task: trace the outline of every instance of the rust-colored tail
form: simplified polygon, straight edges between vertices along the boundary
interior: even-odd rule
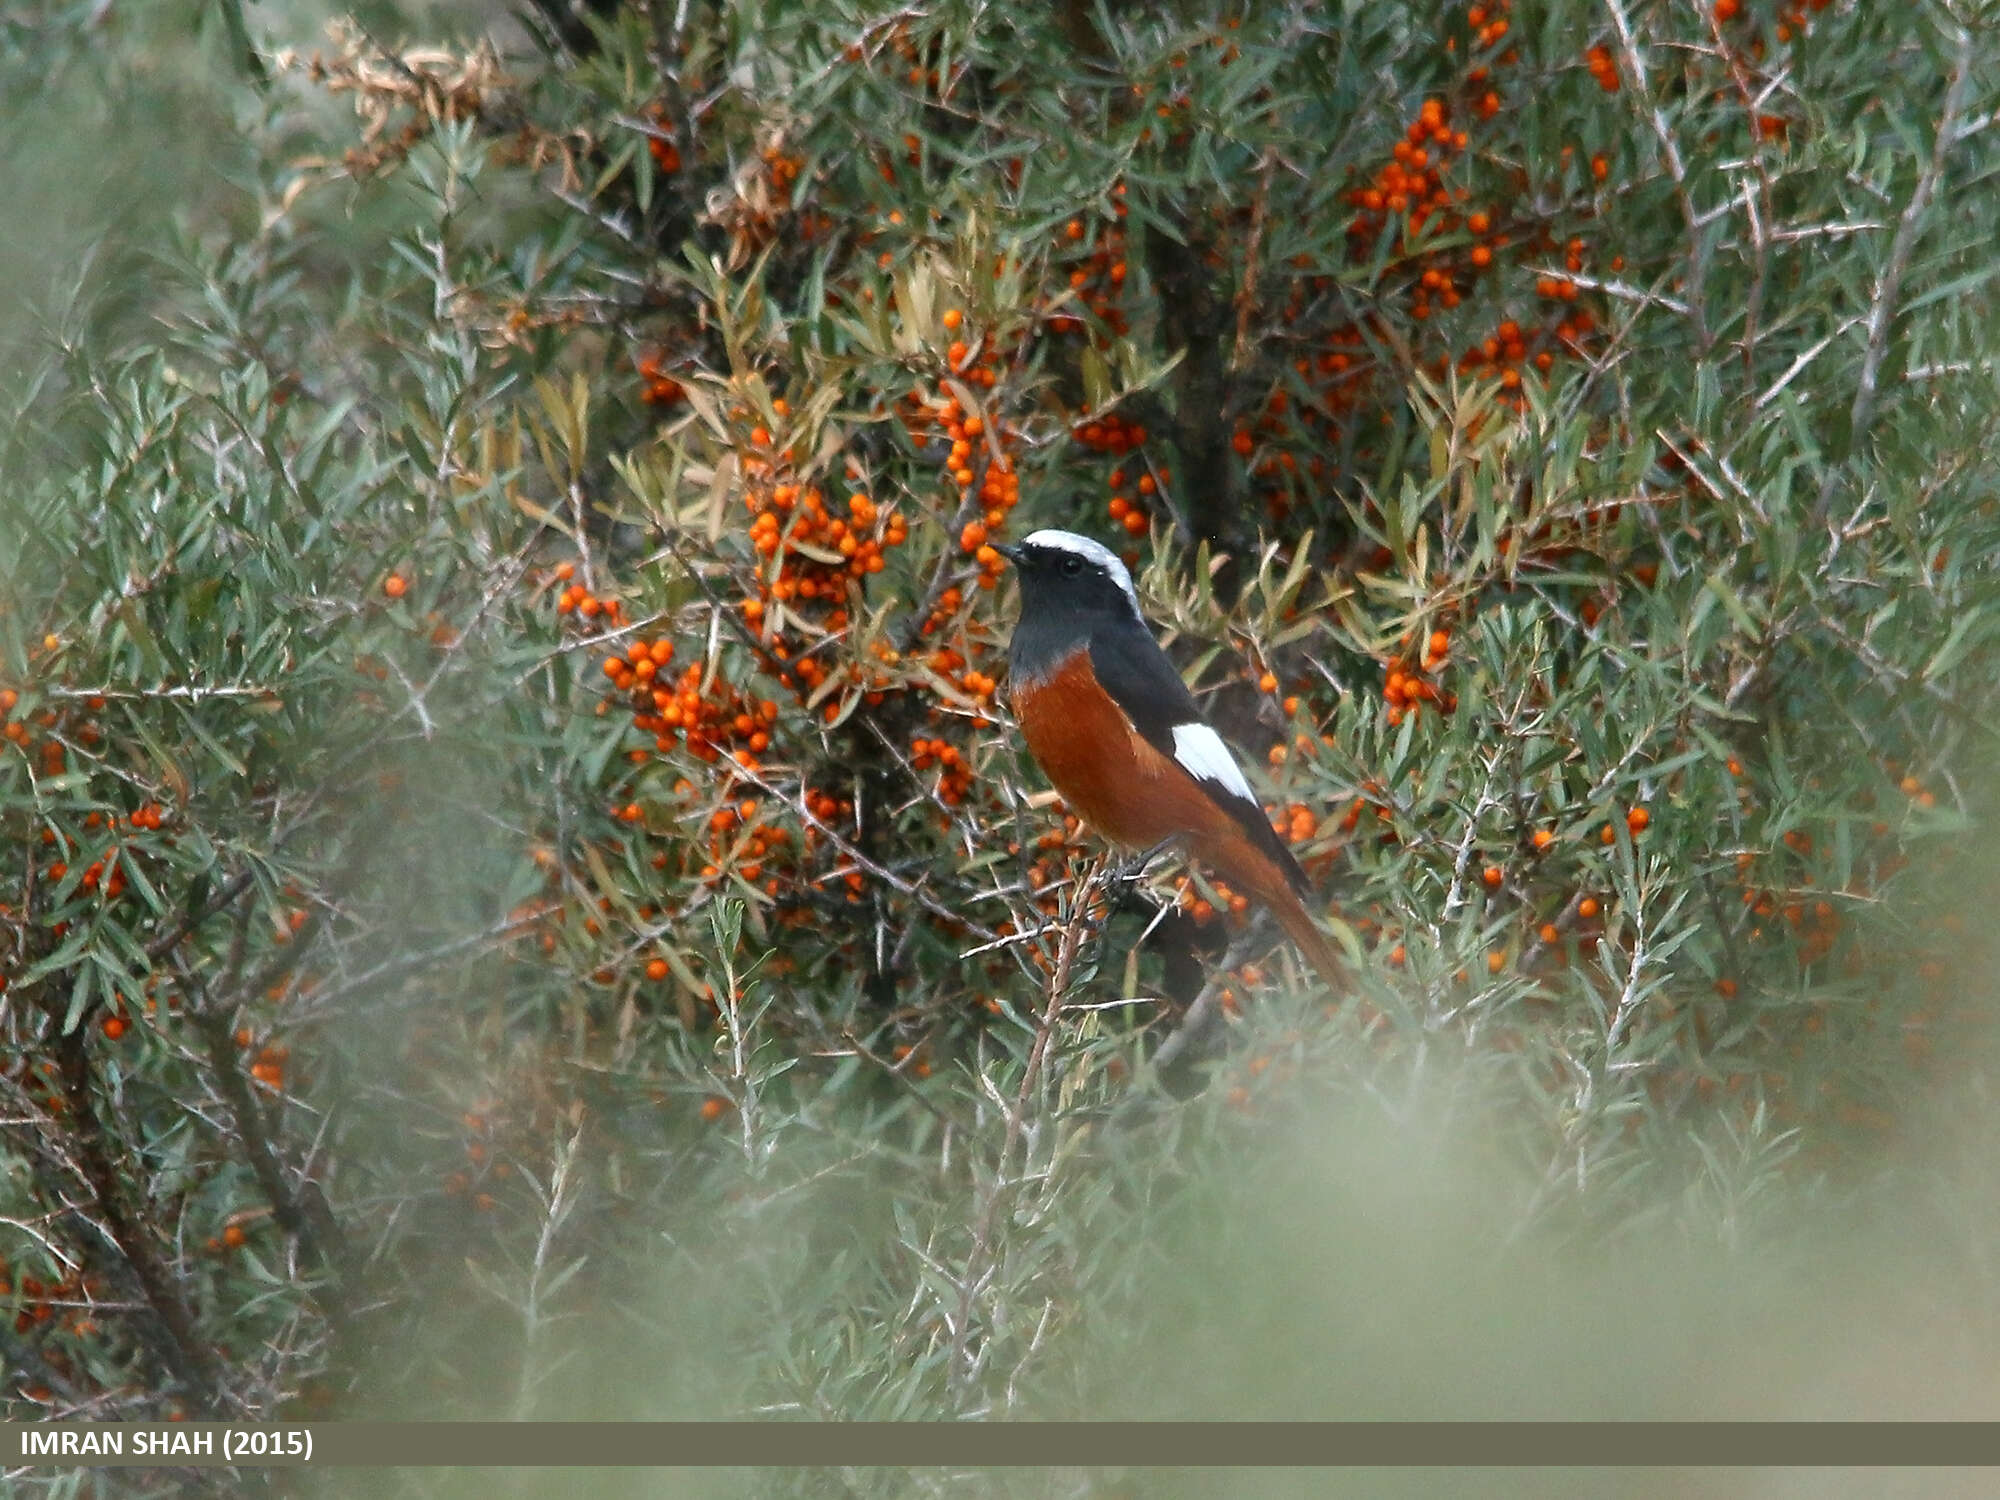
[[[1192,840],[1192,853],[1231,886],[1248,894],[1269,908],[1285,933],[1331,989],[1344,990],[1348,983],[1343,965],[1331,941],[1317,925],[1284,871],[1239,831],[1232,828],[1223,836]]]
[[[1292,942],[1297,946],[1330,989],[1339,990],[1347,983],[1340,960],[1331,942],[1314,921],[1302,902],[1288,887],[1281,894],[1267,902],[1275,917]]]

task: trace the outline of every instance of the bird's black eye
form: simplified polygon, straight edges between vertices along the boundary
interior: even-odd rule
[[[1061,565],[1061,571],[1068,576],[1074,576],[1080,574],[1083,565],[1081,558],[1073,555],[1063,558]]]

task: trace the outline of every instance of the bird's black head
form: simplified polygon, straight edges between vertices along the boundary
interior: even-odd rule
[[[1031,534],[1020,543],[997,548],[1014,564],[1021,580],[1021,616],[1009,645],[1010,670],[1016,684],[1040,677],[1098,638],[1113,640],[1128,636],[1148,648],[1151,644],[1129,572],[1117,556],[1093,540],[1062,530],[1043,530]]]
[[[1141,619],[1139,605],[1130,574],[1121,560],[1099,542],[1063,530],[1041,530],[1027,536],[1021,543],[997,547],[1015,566],[1021,581],[1023,624],[1044,617]]]

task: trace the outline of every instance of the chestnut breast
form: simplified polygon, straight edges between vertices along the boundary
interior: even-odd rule
[[[1011,695],[1014,712],[1032,754],[1071,809],[1098,832],[1119,843],[1143,848],[1184,833],[1221,835],[1234,825],[1187,773],[1143,738],[1111,697],[1094,681],[1088,650],[1081,647],[1044,672],[1013,684]]]

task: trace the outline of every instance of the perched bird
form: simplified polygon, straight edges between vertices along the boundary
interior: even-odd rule
[[[1273,828],[1226,743],[1203,718],[1188,689],[1144,621],[1129,572],[1117,557],[1098,542],[1062,530],[1042,530],[997,549],[1015,565],[1021,579],[1021,618],[1011,639],[1009,697],[1031,753],[1071,808],[1095,830],[1119,844],[1146,848],[1175,839],[1226,883],[1263,903],[1328,984],[1339,985],[1341,969],[1332,946],[1301,900],[1311,889],[1306,876]]]

